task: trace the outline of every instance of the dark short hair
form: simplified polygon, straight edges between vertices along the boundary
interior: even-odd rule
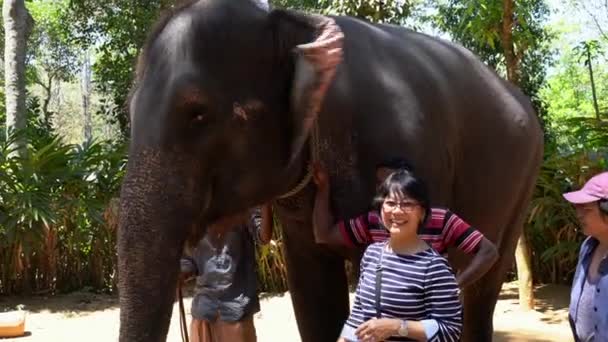
[[[408,197],[418,202],[423,209],[425,214],[421,224],[425,223],[430,212],[430,200],[426,183],[421,179],[416,177],[412,172],[405,169],[401,169],[388,176],[384,182],[378,187],[376,195],[374,199],[374,207],[379,210],[383,204],[384,201],[389,195],[394,193]]]
[[[398,157],[394,157],[394,158],[387,159],[382,161],[376,165],[376,169],[383,168],[387,168],[397,170],[403,169],[411,172],[415,171],[412,165],[407,159]]]

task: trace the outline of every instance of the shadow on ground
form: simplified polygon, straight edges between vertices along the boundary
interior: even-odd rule
[[[68,313],[72,312],[80,314],[115,308],[118,308],[118,297],[114,295],[99,294],[88,292],[72,292],[74,293],[49,296],[8,297],[0,297],[0,312],[15,310],[18,305],[23,305],[25,310],[32,313],[38,313],[44,311],[48,311],[52,313]]]
[[[538,337],[528,334],[522,335],[522,333],[512,332],[507,332],[499,331],[494,333],[493,342],[561,342],[553,338],[542,337]],[[563,340],[564,342],[567,340]]]
[[[119,308],[118,295],[102,294],[86,291],[78,291],[66,294],[38,296],[16,296],[6,297],[0,296],[0,312],[15,310],[18,305],[24,305],[24,310],[34,313],[45,311],[53,313],[68,313],[73,312],[78,314],[104,310],[109,309],[115,309]],[[184,298],[193,296],[194,286],[193,282],[188,282],[183,288],[183,292]]]
[[[543,314],[541,321],[551,324],[560,322],[563,320],[562,316],[564,311],[568,311],[569,301],[570,287],[561,285],[541,285],[535,287],[534,291],[535,301],[535,310]],[[498,300],[504,300],[518,302],[518,288],[509,284],[504,285]]]
[[[10,337],[0,337],[0,341],[5,340],[9,340],[9,339],[13,340],[18,341],[23,338],[25,339],[26,338],[32,336],[32,333],[29,331],[25,331],[23,335],[22,336],[14,337],[8,338]]]

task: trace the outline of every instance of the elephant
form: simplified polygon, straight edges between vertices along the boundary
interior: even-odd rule
[[[348,16],[327,16],[289,10],[260,8],[253,0],[198,0],[174,8],[156,23],[141,50],[129,99],[130,133],[129,157],[121,190],[121,211],[117,241],[120,315],[120,341],[165,341],[168,331],[178,274],[178,263],[184,244],[205,232],[205,226],[256,205],[271,202],[282,226],[289,287],[300,336],[304,342],[335,341],[350,310],[344,258],[358,259],[363,251],[337,251],[315,243],[310,222],[315,188],[310,179],[310,162],[323,162],[330,174],[333,210],[336,217],[351,217],[367,210],[375,191],[375,166],[385,158],[406,157],[430,186],[432,204],[446,206],[484,233],[498,247],[499,259],[482,279],[464,291],[464,341],[491,341],[493,311],[506,274],[511,265],[543,156],[543,133],[530,101],[518,88],[500,77],[468,50],[457,44],[393,25],[372,23]],[[469,261],[465,256],[449,250],[450,262],[457,271]]]

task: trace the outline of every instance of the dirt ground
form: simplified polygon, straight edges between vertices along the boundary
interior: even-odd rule
[[[14,307],[18,304],[24,304],[28,313],[26,324],[27,337],[0,340],[7,341],[32,342],[79,341],[96,342],[117,341],[119,322],[119,313],[116,297],[81,292],[68,295],[48,298],[41,297],[29,298],[0,298],[0,310]],[[534,289],[537,300],[536,311],[527,313],[519,311],[517,296],[517,282],[505,284],[495,311],[494,320],[495,328],[494,341],[504,342],[509,341],[553,342],[572,341],[567,320],[567,310],[569,298],[569,289],[561,286],[542,286]],[[262,311],[256,315],[255,322],[259,341],[300,341],[289,295],[287,294],[263,298],[261,303]],[[178,308],[177,303],[174,307],[168,342],[181,342],[178,317]],[[189,309],[191,298],[185,298],[185,306]]]

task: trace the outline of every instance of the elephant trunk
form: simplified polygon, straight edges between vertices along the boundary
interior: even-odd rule
[[[166,340],[175,297],[180,258],[187,233],[187,227],[192,221],[194,210],[188,209],[192,199],[185,184],[178,184],[182,178],[169,168],[175,163],[167,161],[163,162],[156,151],[130,158],[121,194],[121,211],[118,235],[118,253],[120,313],[120,342],[158,342]]]

